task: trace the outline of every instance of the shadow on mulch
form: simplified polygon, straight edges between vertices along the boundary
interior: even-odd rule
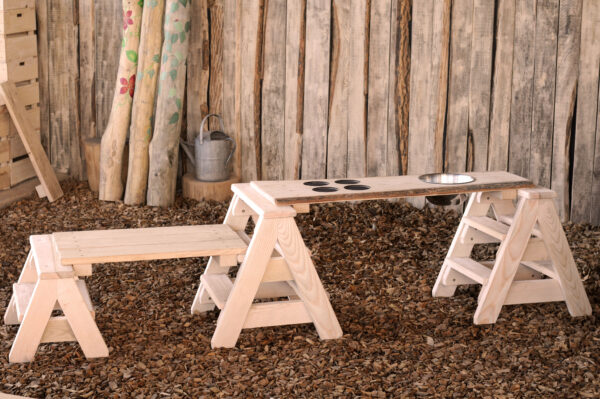
[[[210,397],[464,397],[574,397],[600,397],[600,328],[596,318],[600,311],[600,227],[566,224],[565,228],[594,311],[592,317],[572,319],[563,303],[504,307],[496,325],[479,327],[472,324],[479,288],[459,288],[454,298],[431,298],[431,288],[459,221],[457,214],[435,210],[418,210],[400,202],[373,202],[311,206],[311,213],[298,216],[301,229],[345,334],[341,340],[320,341],[312,325],[243,330],[236,349],[211,350],[210,341],[218,314],[214,311],[199,317],[188,312],[207,259],[192,259],[98,265],[87,282],[97,313],[97,322],[110,349],[110,357],[87,362],[76,343],[42,345],[31,364],[8,364],[8,353],[18,327],[0,326],[0,391],[35,397],[113,397],[117,398]],[[173,208],[134,207],[98,201],[82,182],[64,181],[65,197],[50,205],[45,199],[27,199],[0,211],[0,313],[4,311],[29,248],[28,235],[58,231],[220,223],[226,213],[227,203],[200,203],[179,198]],[[483,258],[492,253],[484,247],[476,253]]]

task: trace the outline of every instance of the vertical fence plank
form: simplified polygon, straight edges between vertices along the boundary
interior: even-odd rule
[[[332,46],[329,106],[329,117],[327,141],[327,178],[346,177],[348,157],[348,77],[350,37],[350,3],[343,0],[334,0],[332,4],[332,18],[333,22],[332,37]]]
[[[96,71],[96,125],[97,135],[100,136],[104,133],[110,114],[117,75],[120,52],[122,41],[123,13],[121,1],[94,1],[96,21],[95,29],[96,37],[96,59],[95,63]]]
[[[451,172],[465,171],[467,162],[467,139],[469,120],[469,91],[472,32],[473,0],[454,0],[452,8],[452,27],[450,45],[450,59],[448,97],[448,107],[446,139],[445,170]]]
[[[239,146],[240,140],[240,136],[236,124],[236,72],[236,21],[240,14],[236,11],[237,1],[233,0],[223,0],[223,38],[222,63],[223,67],[222,102],[222,114],[224,121],[226,133],[230,135]],[[233,176],[239,177],[241,172],[240,165],[241,157],[239,156],[240,152],[239,147],[235,152],[232,160],[233,164]]]
[[[82,138],[92,138],[96,137],[95,81],[95,24],[94,5],[92,0],[79,0],[79,17],[78,21],[79,31],[79,100],[79,109]]]
[[[263,54],[264,76],[262,88],[261,133],[261,143],[262,179],[269,180],[283,180],[284,172],[285,106],[285,73],[286,41],[284,40],[286,33],[286,0],[267,0],[265,8],[265,14],[264,49]]]
[[[381,0],[371,2],[370,24],[368,86],[367,129],[367,176],[386,176],[387,139],[388,94],[390,47],[391,32],[390,25],[391,1]]]
[[[209,113],[214,113],[222,115],[223,109],[223,15],[223,0],[214,0],[209,2],[210,30],[210,72],[209,95]],[[211,130],[220,130],[218,118],[210,118],[207,128]]]
[[[473,9],[471,60],[469,100],[469,134],[467,154],[467,170],[482,171],[487,170],[488,139],[489,135],[490,104],[492,61],[494,14],[495,9],[494,0],[474,0]]]
[[[576,122],[576,131],[574,149],[571,209],[571,220],[576,223],[589,223],[593,208],[599,206],[592,201],[592,192],[595,144],[595,138],[597,126],[598,100],[598,89],[600,65],[600,2],[593,0],[583,0],[581,35],[581,49],[579,71],[579,79]]]
[[[78,70],[78,28],[74,10],[75,4],[71,1],[63,0],[49,2],[48,12],[49,60],[49,99],[50,135],[50,159],[52,164],[58,171],[70,174],[78,178],[83,178],[83,171],[81,160],[79,125]]]
[[[590,223],[595,226],[600,226],[600,151],[600,111],[597,115],[595,146],[593,165],[593,173],[591,203],[592,205],[591,210]],[[597,99],[598,103],[600,103],[600,91]],[[598,18],[596,24],[600,23],[600,18]]]
[[[530,140],[532,123],[532,111],[534,64],[535,20],[536,0],[517,0],[515,15],[515,37],[513,59],[513,71],[509,153],[509,171],[524,177],[529,177]]]
[[[351,61],[348,66],[348,150],[347,177],[362,177],[366,175],[366,76],[368,58],[367,37],[368,28],[366,16],[367,12],[367,3],[363,0],[350,0],[350,39],[349,57]]]
[[[430,80],[432,87],[432,92],[430,113],[433,129],[433,137],[434,143],[433,147],[434,165],[435,172],[443,172],[443,151],[445,123],[447,104],[448,70],[450,39],[450,26],[451,4],[451,0],[435,1],[434,4],[432,58],[432,75]]]
[[[262,39],[259,35],[263,29],[258,27],[263,23],[262,14],[263,2],[245,1],[242,4],[241,65],[241,104],[240,108],[241,122],[242,179],[244,181],[259,180],[260,153],[256,143],[260,143],[260,131],[255,120],[255,107],[260,104],[255,92],[256,81],[259,77],[260,72],[258,68],[260,65],[258,61],[261,56],[261,43]]]
[[[410,74],[411,64],[410,33],[412,4],[412,0],[399,0],[397,36],[397,52],[398,62],[396,84],[396,97],[398,102],[397,109],[397,120],[399,155],[399,166],[401,174],[407,174],[408,164],[408,144],[409,122],[409,108]]]
[[[491,108],[490,129],[488,157],[488,170],[506,170],[508,166],[508,151],[510,127],[510,112],[512,77],[512,70],[515,12],[515,0],[509,0],[498,3],[497,18],[496,47]]]
[[[582,0],[561,0],[559,7],[556,84],[556,90],[554,102],[554,115],[552,159],[551,188],[557,192],[557,203],[560,217],[564,222],[569,216],[569,186],[570,152],[573,120],[577,89],[577,78],[579,63],[579,49],[581,22]]]
[[[399,11],[400,5],[398,0],[392,0],[390,15],[390,36],[389,55],[388,90],[387,130],[386,157],[386,171],[385,175],[389,176],[398,175],[400,171],[399,160],[399,136],[398,132],[399,128],[398,121],[398,98],[396,90],[397,85],[397,81],[400,77],[399,70],[399,59],[402,55],[398,53],[398,41]]]
[[[549,188],[551,179],[552,142],[554,111],[555,88],[557,44],[558,0],[542,1],[538,1],[536,16],[535,55],[534,90],[532,116],[531,151],[531,155],[529,167],[531,180],[536,184]]]
[[[303,139],[301,178],[322,178],[326,176],[326,158],[328,109],[329,89],[330,26],[331,0],[312,0],[307,2],[306,17],[306,46]]]
[[[48,72],[49,65],[48,19],[48,0],[36,0],[37,37],[38,59],[38,74],[40,97],[40,131],[42,144],[48,154],[50,154],[50,138],[49,115],[49,85]]]
[[[285,98],[285,120],[284,179],[299,179],[302,143],[303,88],[304,52],[305,18],[306,0],[300,1],[288,1],[286,12],[286,51]]]

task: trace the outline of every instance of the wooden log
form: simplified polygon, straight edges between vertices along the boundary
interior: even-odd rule
[[[515,17],[515,28],[514,37],[512,91],[510,131],[509,154],[509,171],[524,177],[529,177],[530,140],[532,125],[533,81],[534,73],[534,62],[535,24],[536,4],[535,0],[516,0]]]
[[[189,36],[188,64],[187,73],[187,81],[186,90],[188,99],[194,99],[194,101],[187,101],[187,114],[186,138],[189,143],[192,143],[199,132],[202,119],[208,114],[208,97],[210,70],[210,49],[208,13],[208,7],[207,0],[197,0],[190,3],[191,23],[191,28]],[[191,161],[186,156],[186,171],[193,171],[194,168]]]
[[[97,193],[99,189],[100,157],[100,148],[101,138],[89,138],[84,140],[84,150],[86,165],[86,173],[89,186],[93,192]],[[128,168],[129,151],[127,142],[124,149],[123,157],[121,179],[124,185],[126,183]]]
[[[48,154],[49,153],[50,141],[49,108],[49,87],[48,70],[49,66],[48,43],[48,0],[37,0],[35,3],[36,10],[38,51],[37,63],[38,61],[38,76],[40,95],[40,122],[41,144]]]
[[[304,105],[302,163],[302,178],[323,178],[326,174],[326,156],[329,89],[330,30],[331,14],[331,2],[326,0],[307,1],[306,16],[306,47],[305,70]]]
[[[579,65],[579,51],[581,24],[582,0],[562,0],[559,5],[558,40],[557,52],[556,89],[554,104],[554,120],[553,133],[551,187],[557,194],[557,207],[562,222],[569,218],[570,193],[569,178],[571,141],[573,120],[577,89],[577,77]]]
[[[389,95],[388,91],[389,87],[390,44],[391,32],[390,24],[391,2],[386,1],[371,2],[369,38],[369,57],[367,123],[367,176],[385,176],[387,171],[386,162],[388,140],[387,139],[387,119]]]
[[[574,147],[571,208],[571,221],[578,223],[590,223],[593,209],[599,207],[592,196],[592,187],[594,180],[594,154],[596,142],[595,138],[597,129],[598,101],[598,91],[600,64],[600,2],[589,0],[584,0],[582,14],[580,58],[577,100],[576,131]]]
[[[121,199],[123,194],[123,185],[121,179],[122,162],[125,143],[131,119],[131,109],[135,86],[136,72],[138,60],[138,52],[142,11],[138,1],[132,0],[123,0],[123,46],[121,51],[117,81],[113,99],[113,104],[108,124],[101,141],[100,173],[99,188],[99,199],[109,201],[116,201]]]
[[[332,42],[329,93],[329,101],[327,145],[327,176],[331,178],[340,177],[345,177],[347,172],[348,152],[348,79],[350,36],[350,2],[342,0],[334,0],[332,4]]]
[[[129,131],[129,166],[124,201],[127,205],[139,205],[145,202],[148,177],[148,166],[149,158],[148,149],[152,134],[152,126],[155,95],[159,70],[162,40],[162,26],[165,0],[145,1],[142,18],[140,43],[138,54],[138,64],[136,78],[137,89],[134,94],[131,117],[131,123]]]
[[[452,3],[452,27],[450,47],[450,65],[448,95],[448,107],[446,141],[445,171],[452,172],[466,171],[466,159],[469,110],[469,85],[471,50],[472,34],[473,1],[458,0]]]
[[[512,68],[515,18],[515,0],[511,0],[498,3],[497,16],[496,47],[492,93],[490,130],[488,154],[488,170],[508,170],[508,151],[510,128],[510,110],[512,83]]]
[[[348,79],[348,131],[347,135],[348,145],[347,155],[349,160],[347,167],[347,176],[354,177],[361,177],[367,174],[366,162],[366,129],[367,123],[366,104],[366,97],[368,62],[368,35],[367,2],[360,0],[351,0],[350,5],[350,25]]]
[[[410,73],[411,64],[410,33],[412,0],[402,0],[399,7],[398,14],[397,53],[398,59],[396,87],[397,109],[398,143],[400,174],[407,174],[408,166],[408,147],[409,125]]]
[[[78,4],[79,46],[79,114],[81,135],[82,141],[88,138],[96,137],[96,113],[95,90],[95,53],[96,49],[95,14],[94,2],[91,0],[79,0]]]
[[[235,176],[228,180],[220,182],[206,182],[198,180],[194,177],[192,173],[186,173],[182,179],[182,193],[185,198],[190,198],[199,201],[213,200],[214,201],[225,201],[230,200],[232,196],[231,185],[239,182],[239,178],[235,177]]]
[[[223,18],[223,0],[214,0],[209,2],[210,28],[210,73],[209,96],[209,113],[215,113],[221,115],[223,111]],[[207,121],[209,130],[219,130],[220,126],[217,118],[211,118]]]
[[[190,30],[190,10],[189,3],[183,3],[177,0],[167,0],[166,5],[164,32],[165,37],[162,50],[162,59],[153,139],[150,144],[149,155],[150,162],[147,201],[148,205],[157,206],[168,206],[174,202],[179,149],[179,138],[181,126],[181,119],[182,105],[185,88],[186,64],[189,40],[187,36]]]
[[[284,169],[284,178],[287,180],[299,178],[301,161],[303,108],[304,74],[304,59],[305,17],[306,0],[288,2],[286,10],[286,41],[285,110]]]
[[[237,86],[237,71],[242,72],[238,67],[237,56],[239,53],[236,49],[239,44],[237,37],[239,28],[240,15],[238,2],[234,0],[223,0],[223,22],[222,41],[223,45],[222,54],[222,73],[223,77],[222,92],[222,115],[226,131],[235,141],[239,145],[241,138],[237,122],[239,118],[239,112],[236,112],[236,96],[239,95],[239,86]],[[233,176],[241,176],[241,151],[236,150],[232,159],[233,164],[232,166]]]
[[[286,42],[282,39],[286,34],[286,0],[269,0],[265,8],[265,20],[263,61],[264,75],[262,89],[261,134],[261,178],[268,180],[280,180],[284,178],[284,168],[285,94],[285,78]]]
[[[534,183],[544,187],[549,187],[551,183],[552,139],[553,130],[554,108],[556,73],[557,57],[558,13],[558,0],[551,0],[543,2],[538,2],[536,13],[535,58],[534,87],[532,117],[531,148],[531,156],[529,162],[530,178]]]

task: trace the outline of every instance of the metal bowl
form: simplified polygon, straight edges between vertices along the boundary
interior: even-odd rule
[[[451,185],[460,184],[464,184],[472,182],[476,180],[471,176],[465,174],[443,173],[433,173],[431,174],[426,174],[419,176],[419,180],[420,180],[426,183],[435,184]]]
[[[474,177],[464,174],[442,173],[434,173],[432,174],[427,174],[419,176],[419,180],[420,180],[426,183],[448,185],[456,185],[469,183],[475,181]],[[459,205],[466,199],[466,195],[462,194],[448,194],[449,195],[426,196],[427,201],[434,205],[439,206]]]

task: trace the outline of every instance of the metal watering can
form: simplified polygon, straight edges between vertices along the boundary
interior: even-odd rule
[[[192,145],[184,141],[180,141],[182,148],[194,166],[196,179],[209,182],[224,181],[229,179],[231,170],[231,160],[236,148],[236,143],[231,137],[224,133],[224,123],[222,118],[216,114],[208,114],[201,122],[200,132],[194,141],[195,157],[192,151]],[[208,131],[204,132],[204,123],[212,116],[218,118],[220,125],[220,130]]]

